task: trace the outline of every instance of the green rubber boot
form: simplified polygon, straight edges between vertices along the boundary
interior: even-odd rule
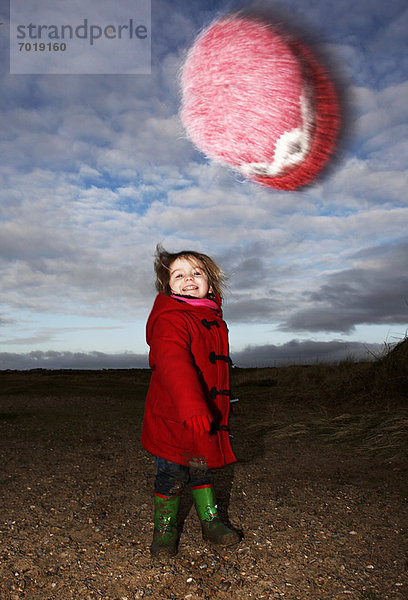
[[[212,485],[208,486],[193,488],[192,492],[195,503],[197,513],[201,523],[203,539],[218,545],[227,546],[233,545],[239,543],[241,538],[236,531],[226,526],[219,518],[214,489]]]
[[[178,539],[177,524],[177,518],[180,500],[180,496],[163,496],[154,493],[154,528],[153,539],[150,550],[152,556],[164,559],[174,556],[177,552],[177,543]]]

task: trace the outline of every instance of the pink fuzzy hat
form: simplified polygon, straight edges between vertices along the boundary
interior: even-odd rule
[[[236,169],[248,178],[269,187],[285,190],[293,190],[310,183],[326,164],[335,147],[339,128],[339,104],[333,84],[313,53],[301,41],[257,18],[234,15],[217,20],[198,37],[188,54],[182,70],[182,95],[181,119],[193,143],[209,157]]]

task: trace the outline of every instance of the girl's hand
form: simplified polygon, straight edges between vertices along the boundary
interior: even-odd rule
[[[211,428],[211,420],[209,416],[205,415],[196,415],[185,421],[186,425],[193,430],[193,432],[199,435],[203,435],[209,432]]]

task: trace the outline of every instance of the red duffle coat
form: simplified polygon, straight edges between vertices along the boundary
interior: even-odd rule
[[[237,461],[230,443],[228,427],[230,408],[230,364],[227,326],[222,318],[221,299],[216,297],[216,308],[196,306],[163,294],[158,294],[147,322],[147,341],[150,347],[149,362],[152,372],[150,385],[146,400],[141,442],[145,449],[154,455],[182,465],[215,468]],[[195,415],[205,415],[210,411],[213,419],[212,431],[200,436],[186,426],[185,421]]]

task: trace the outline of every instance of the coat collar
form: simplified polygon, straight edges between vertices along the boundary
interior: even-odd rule
[[[149,331],[158,317],[165,313],[176,311],[180,311],[184,312],[189,311],[200,311],[204,317],[210,313],[214,314],[214,311],[217,316],[222,318],[222,310],[221,306],[222,302],[221,298],[218,294],[213,301],[214,308],[210,308],[205,306],[194,306],[182,300],[174,298],[163,293],[159,293],[156,298],[148,319],[147,328]]]
[[[179,301],[184,302],[191,306],[196,307],[200,307],[209,308],[213,310],[217,310],[220,306],[214,300],[207,298],[197,298],[172,294],[171,297]]]

